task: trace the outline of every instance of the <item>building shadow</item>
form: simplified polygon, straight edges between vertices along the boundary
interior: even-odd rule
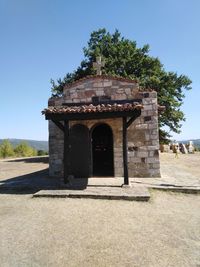
[[[33,194],[41,190],[67,190],[65,189],[72,190],[83,190],[87,188],[88,184],[88,178],[74,179],[69,179],[69,183],[65,184],[61,182],[63,178],[53,177],[49,177],[49,168],[40,171],[38,171],[24,175],[17,176],[12,178],[6,179],[0,181],[0,194]]]
[[[43,170],[11,178],[2,180],[0,182],[0,194],[33,194],[40,190],[51,189],[57,189],[60,187],[60,183],[59,179],[54,178],[50,178],[48,174],[48,168]]]
[[[66,184],[62,184],[62,188],[64,189],[75,190],[83,190],[87,188],[88,186],[88,178],[75,178],[69,177],[68,180],[69,182]]]

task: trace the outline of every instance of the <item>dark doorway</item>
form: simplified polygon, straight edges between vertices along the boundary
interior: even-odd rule
[[[76,178],[86,178],[90,176],[91,172],[91,152],[90,145],[89,130],[86,126],[79,124],[75,124],[70,130],[70,134],[69,138],[70,142],[70,174],[74,176]]]
[[[114,176],[113,155],[113,136],[111,128],[106,124],[100,124],[95,127],[92,132],[92,151],[93,171],[93,176]]]

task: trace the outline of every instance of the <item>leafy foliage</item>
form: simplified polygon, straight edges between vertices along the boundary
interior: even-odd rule
[[[51,80],[53,97],[62,95],[64,86],[88,75],[96,74],[91,64],[96,60],[96,56],[101,56],[105,61],[105,66],[103,70],[103,74],[122,77],[137,80],[142,88],[150,88],[156,90],[158,94],[158,101],[160,105],[165,105],[166,109],[159,117],[159,124],[160,128],[163,126],[168,126],[171,131],[178,133],[180,132],[181,125],[181,121],[185,120],[184,115],[180,108],[183,102],[184,96],[184,90],[189,90],[190,88],[191,81],[186,75],[179,75],[174,72],[168,72],[166,71],[158,58],[151,57],[149,54],[149,45],[145,45],[141,48],[138,48],[136,42],[123,38],[117,29],[112,35],[104,29],[100,29],[97,31],[92,32],[87,46],[83,49],[85,58],[77,69],[72,73],[67,73],[63,79],[58,79],[57,82]],[[166,131],[160,129],[160,140],[164,142],[171,136]]]
[[[25,142],[23,142],[21,143],[15,147],[14,151],[16,156],[19,157],[26,157],[35,156],[37,155],[37,151],[31,147]]]
[[[8,140],[4,140],[2,144],[0,146],[0,157],[3,158],[14,156],[14,152],[13,148],[11,144]]]
[[[22,139],[16,139],[10,138],[12,139],[8,138],[9,142],[14,146],[12,147],[15,147],[22,142],[25,142],[30,146],[37,150],[41,150],[48,151],[48,141],[40,141],[36,140]],[[0,145],[4,140],[6,139],[0,139]]]
[[[49,154],[46,151],[42,150],[37,150],[30,146],[25,142],[22,142],[15,147],[13,146],[9,140],[3,140],[3,141],[0,146],[0,158],[15,157],[24,157],[41,156]]]
[[[38,156],[43,156],[48,155],[48,152],[47,152],[43,150],[38,150],[37,153]]]

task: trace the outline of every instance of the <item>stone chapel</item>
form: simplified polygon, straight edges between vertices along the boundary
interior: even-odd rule
[[[129,185],[129,177],[160,177],[159,146],[158,123],[158,114],[157,93],[152,90],[141,90],[137,82],[133,80],[103,75],[95,75],[83,78],[65,86],[62,97],[54,97],[49,99],[48,106],[43,112],[47,120],[49,120],[49,172],[50,176],[56,176],[62,178],[66,184],[70,175],[75,178],[90,177],[124,177],[124,183]]]

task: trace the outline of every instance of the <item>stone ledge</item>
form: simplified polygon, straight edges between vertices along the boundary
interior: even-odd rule
[[[152,186],[148,188],[150,188],[156,190],[166,191],[175,192],[190,194],[200,194],[200,187],[196,188],[192,187],[186,187],[182,186],[184,187],[179,186],[181,187],[175,186]]]
[[[42,190],[34,194],[33,193],[33,197],[39,197],[60,198],[81,198],[100,199],[120,200],[139,201],[148,201],[150,198],[150,194],[147,188],[143,187],[133,187],[129,188],[113,187],[92,187],[90,186],[83,190],[72,190],[68,189],[58,190]]]

